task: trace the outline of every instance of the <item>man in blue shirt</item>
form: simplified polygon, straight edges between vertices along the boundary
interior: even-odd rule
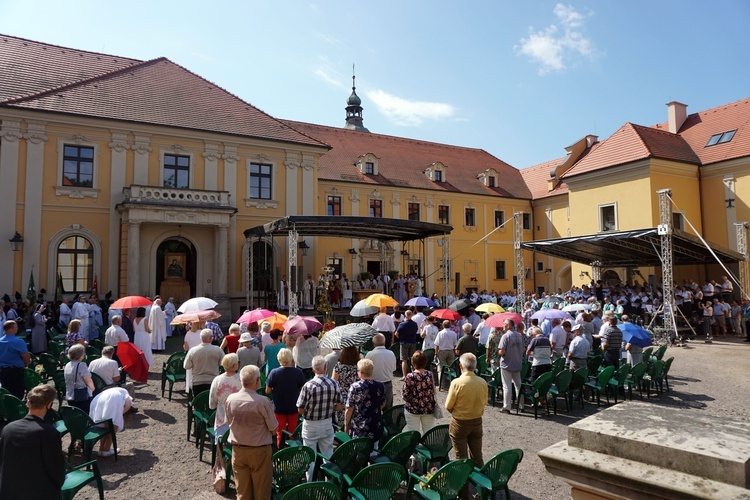
[[[26,343],[17,337],[18,326],[15,321],[9,320],[4,323],[3,328],[4,334],[0,339],[0,384],[18,398],[22,400],[24,393],[24,368],[31,363],[30,355],[27,350]]]
[[[402,366],[402,376],[405,377],[408,372],[409,364],[412,356],[416,350],[416,346],[418,335],[419,326],[413,319],[413,312],[408,309],[405,313],[406,319],[399,324],[394,335],[399,339],[400,345],[400,354]]]

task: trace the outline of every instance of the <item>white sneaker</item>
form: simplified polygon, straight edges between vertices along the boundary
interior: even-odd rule
[[[99,455],[103,457],[113,456],[115,454],[115,450],[114,449],[110,449],[110,450],[102,452],[100,451]],[[117,450],[118,455],[120,451],[119,449],[118,449]]]

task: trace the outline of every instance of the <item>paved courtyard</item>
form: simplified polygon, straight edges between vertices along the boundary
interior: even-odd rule
[[[126,430],[117,436],[121,454],[117,463],[112,457],[99,459],[106,491],[105,496],[110,499],[203,498],[222,498],[212,491],[210,480],[210,452],[204,455],[204,462],[198,462],[198,452],[193,441],[186,441],[186,402],[181,383],[171,402],[160,398],[160,371],[167,354],[155,354],[149,385],[138,387],[136,405],[141,412],[126,418]],[[695,341],[686,348],[668,348],[665,358],[675,356],[670,379],[670,392],[651,398],[651,404],[670,406],[688,411],[711,413],[718,419],[749,420],[750,414],[744,397],[750,390],[750,374],[746,360],[750,345],[735,338],[726,338],[707,344]],[[569,497],[569,490],[563,482],[548,474],[537,456],[539,450],[566,438],[566,426],[596,411],[596,405],[587,404],[583,410],[577,405],[569,415],[564,412],[564,402],[560,401],[562,409],[557,416],[541,416],[536,422],[529,411],[518,416],[502,414],[498,408],[486,407],[484,426],[485,430],[484,447],[485,459],[506,448],[521,448],[526,455],[510,485],[514,499],[561,499]],[[87,487],[76,498],[97,498],[95,489]],[[181,339],[171,338],[168,353],[181,347]],[[439,399],[444,403],[446,392],[440,392]],[[401,388],[396,381],[394,391],[399,394]]]

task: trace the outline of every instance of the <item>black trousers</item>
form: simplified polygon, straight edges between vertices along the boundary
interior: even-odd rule
[[[17,398],[22,399],[25,391],[24,384],[24,368],[18,367],[2,367],[0,370],[0,384]]]

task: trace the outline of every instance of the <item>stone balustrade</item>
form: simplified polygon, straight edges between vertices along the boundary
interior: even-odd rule
[[[152,186],[133,185],[123,188],[124,203],[147,204],[193,205],[197,207],[231,207],[230,202],[230,195],[228,191],[216,191],[193,189],[180,189]]]

